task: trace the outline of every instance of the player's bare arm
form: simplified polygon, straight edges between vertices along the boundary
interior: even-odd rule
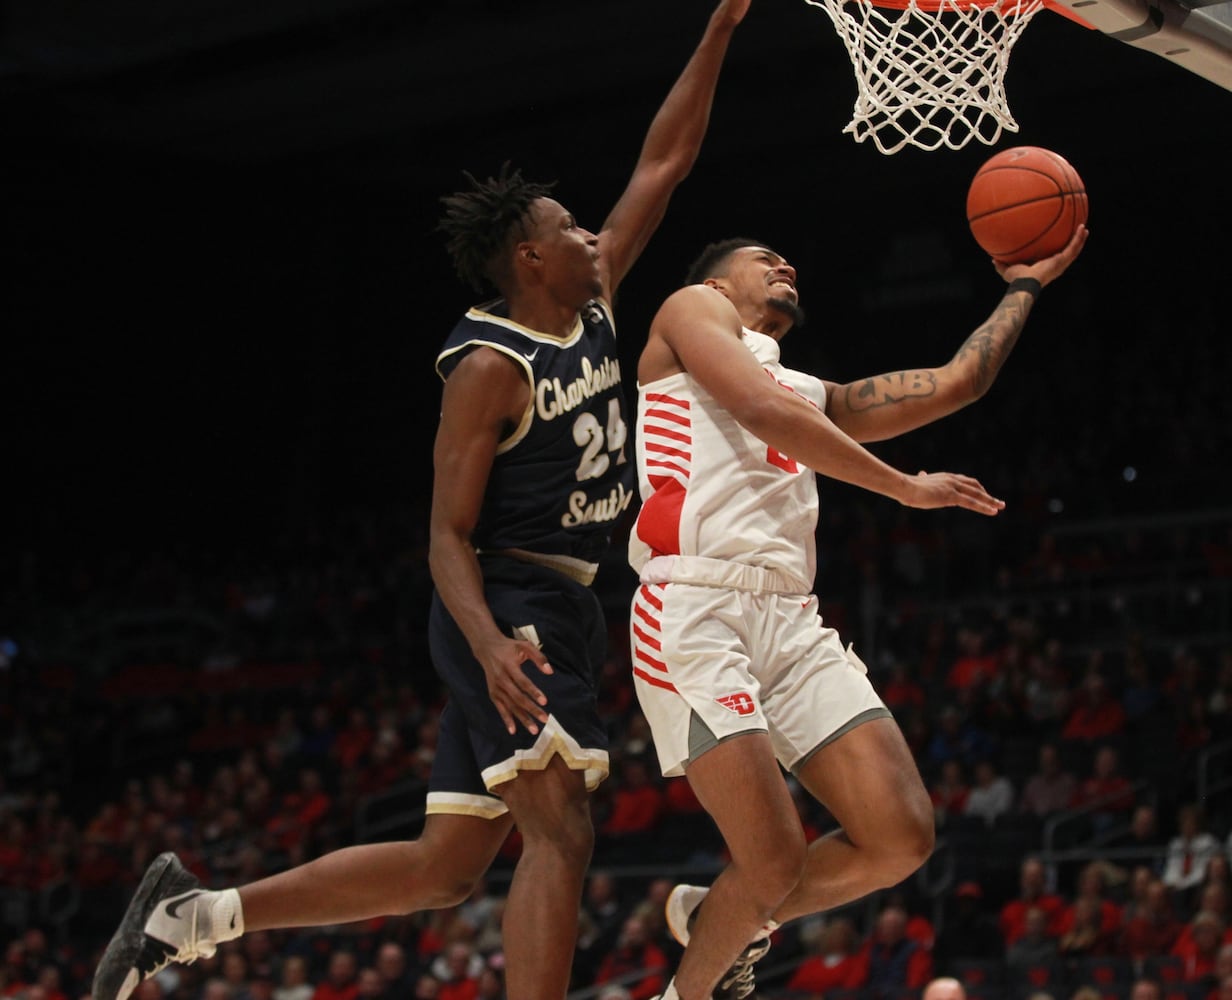
[[[907,370],[884,374],[841,385],[827,383],[827,415],[854,440],[865,442],[884,440],[925,425],[950,414],[981,398],[990,388],[1020,336],[1035,299],[1033,293],[1023,290],[1008,290],[989,317],[970,335],[947,364],[939,368]],[[1061,275],[1077,256],[1088,237],[1085,226],[1078,227],[1066,248],[1056,255],[1030,265],[1020,264],[998,268],[1007,283],[1020,278],[1032,278],[1043,287]]]
[[[698,156],[708,124],[720,70],[734,30],[747,13],[751,0],[722,0],[713,12],[701,41],[651,123],[629,183],[604,222],[599,234],[600,266],[606,297],[610,300],[662,220],[672,193],[689,173]]]
[[[434,479],[431,510],[429,563],[434,583],[448,611],[462,631],[485,672],[492,700],[510,733],[522,724],[533,734],[547,720],[546,699],[522,669],[528,659],[545,673],[552,671],[541,651],[529,642],[502,634],[485,601],[481,572],[471,536],[479,517],[484,492],[499,442],[519,423],[529,403],[529,387],[522,372],[507,358],[490,348],[478,348],[466,356],[448,377],[443,390],[441,419],[434,446]]]
[[[647,351],[658,350],[660,344],[670,351],[675,364],[668,367],[686,371],[746,428],[769,446],[788,455],[817,472],[886,496],[909,506],[925,508],[957,506],[985,514],[995,514],[1004,506],[971,477],[942,473],[909,476],[883,462],[842,431],[811,401],[779,384],[767,374],[741,340],[741,320],[733,304],[719,292],[702,284],[679,289],[666,300],[653,322]],[[648,382],[672,372],[639,367],[639,381]]]

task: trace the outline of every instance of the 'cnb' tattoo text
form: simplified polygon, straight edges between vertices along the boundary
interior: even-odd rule
[[[848,407],[853,411],[862,411],[900,402],[907,399],[932,396],[936,390],[936,381],[932,372],[917,370],[877,376],[852,384],[846,394]]]

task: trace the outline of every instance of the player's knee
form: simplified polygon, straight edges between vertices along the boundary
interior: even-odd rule
[[[447,908],[459,905],[471,897],[480,880],[474,875],[453,873],[446,870],[438,872],[429,884],[431,888],[427,909]],[[414,912],[421,907],[417,905],[404,908],[404,915]]]
[[[884,838],[885,866],[888,885],[896,884],[914,873],[932,854],[935,844],[935,828],[934,815],[927,797],[909,796],[902,804],[902,809],[896,822],[886,831],[889,835]]]

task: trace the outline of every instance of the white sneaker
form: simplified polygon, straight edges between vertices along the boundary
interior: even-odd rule
[[[92,1000],[127,1000],[138,984],[172,963],[190,963],[199,958],[213,956],[217,946],[212,933],[212,907],[199,904],[199,897],[216,895],[202,888],[197,878],[185,869],[173,852],[160,855],[150,864],[100,962],[93,980]],[[236,932],[237,910],[230,917],[233,937]]]
[[[769,932],[764,930],[752,943],[750,943],[722,977],[712,996],[712,1000],[744,1000],[752,995],[755,985],[753,964],[767,953],[770,947]],[[683,946],[688,947],[692,926],[698,909],[708,893],[709,888],[684,884],[679,884],[672,889],[665,905],[665,916],[668,927],[674,938]]]

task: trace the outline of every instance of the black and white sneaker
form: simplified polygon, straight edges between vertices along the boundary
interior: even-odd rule
[[[212,932],[212,908],[203,897],[218,895],[202,888],[198,879],[185,869],[173,852],[160,855],[149,865],[127,909],[119,927],[109,943],[95,973],[92,992],[93,1000],[126,1000],[140,983],[172,963],[190,963],[199,958],[209,958],[217,951]],[[237,914],[231,914],[233,926]]]
[[[766,954],[770,947],[770,938],[767,932],[750,943],[722,977],[712,996],[713,1000],[744,1000],[752,995],[755,988],[754,964]],[[683,946],[687,947],[697,911],[709,890],[705,887],[682,884],[673,887],[665,905],[665,914],[668,927],[674,938]]]

